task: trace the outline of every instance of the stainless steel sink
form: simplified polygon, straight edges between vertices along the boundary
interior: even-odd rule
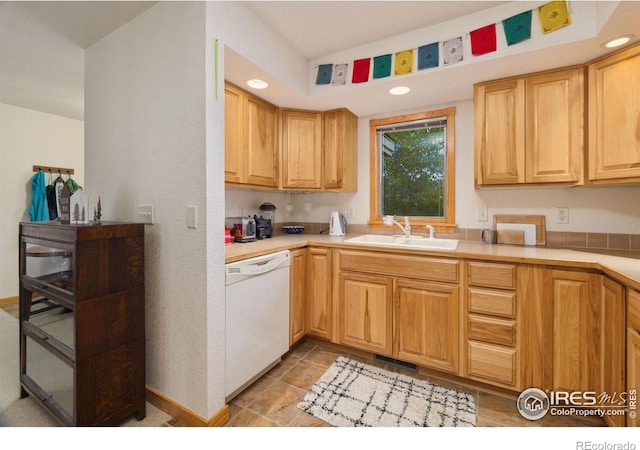
[[[385,235],[363,235],[353,238],[345,239],[345,243],[380,246],[404,248],[425,249],[448,250],[456,250],[459,240],[453,239],[427,238],[419,236],[409,236],[397,235],[393,236]]]

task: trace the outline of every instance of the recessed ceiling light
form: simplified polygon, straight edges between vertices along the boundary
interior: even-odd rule
[[[252,79],[247,81],[247,85],[255,89],[264,89],[268,87],[269,86],[267,82],[263,80],[259,79]]]
[[[398,87],[394,87],[389,90],[389,93],[393,95],[402,95],[406,94],[410,92],[410,88],[406,86],[396,86]]]
[[[624,35],[626,36],[622,36],[611,39],[604,43],[603,46],[607,48],[613,48],[621,46],[629,42],[634,36],[632,35]]]

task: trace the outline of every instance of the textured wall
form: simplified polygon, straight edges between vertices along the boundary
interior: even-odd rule
[[[209,338],[224,333],[224,323],[219,313],[224,310],[224,282],[222,238],[217,252],[215,243],[208,245],[207,234],[218,213],[208,210],[207,205],[222,204],[223,192],[220,186],[207,187],[207,174],[223,173],[221,159],[213,156],[214,139],[220,139],[216,133],[208,131],[208,125],[221,121],[221,108],[214,107],[207,91],[211,86],[205,78],[212,60],[207,53],[211,50],[206,42],[205,2],[161,2],[88,49],[86,55],[86,142],[87,180],[92,192],[102,195],[103,220],[136,221],[135,205],[154,204],[155,224],[145,226],[146,257],[147,384],[207,419],[223,407],[224,373],[220,374],[219,366],[224,367],[224,340]],[[190,204],[198,207],[198,229],[187,228],[187,208]],[[218,312],[218,318],[209,318],[210,310]],[[208,287],[208,282],[218,287],[215,293]]]
[[[84,134],[82,121],[0,103],[0,165],[3,180],[0,198],[0,272],[0,299],[18,295],[18,222],[30,219],[28,210],[32,197],[31,179],[35,175],[31,167],[37,164],[72,168],[76,171],[72,178],[84,187]]]

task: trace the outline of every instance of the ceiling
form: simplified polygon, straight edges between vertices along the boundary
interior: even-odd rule
[[[79,119],[83,119],[84,99],[84,50],[94,43],[156,4],[158,2],[100,1],[39,2],[19,1],[2,1],[0,7],[0,102]],[[637,25],[640,21],[640,2],[622,2],[596,38],[569,45],[561,52],[554,51],[538,52],[534,55],[518,55],[495,62],[468,65],[455,70],[434,72],[426,78],[416,76],[406,80],[412,87],[411,95],[389,99],[387,83],[371,83],[361,89],[339,90],[312,96],[294,91],[284,83],[229,48],[225,50],[225,78],[242,85],[249,74],[269,79],[271,87],[259,95],[279,106],[326,109],[345,106],[361,116],[471,98],[473,82],[587,61],[603,53],[600,43],[603,39],[626,31],[637,33]],[[325,56],[482,11],[512,2],[496,1],[325,1],[250,1],[243,4],[295,48],[305,59],[311,61]]]

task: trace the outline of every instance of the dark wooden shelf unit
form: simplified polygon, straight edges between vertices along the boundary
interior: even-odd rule
[[[106,223],[98,225],[63,225],[56,222],[22,222],[20,226],[19,238],[20,310],[20,371],[21,397],[32,396],[63,425],[78,426],[115,425],[132,415],[141,421],[146,415],[145,391],[144,244],[144,224]]]

